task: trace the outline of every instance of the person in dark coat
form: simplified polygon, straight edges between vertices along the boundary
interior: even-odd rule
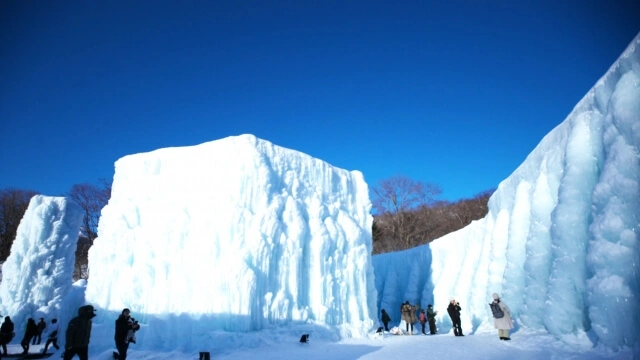
[[[391,320],[390,316],[388,314],[385,309],[382,309],[381,312],[381,319],[384,325],[385,329],[385,331],[389,331],[388,324]]]
[[[37,332],[33,339],[32,345],[36,345],[36,341],[38,345],[41,344],[41,340],[42,334],[45,328],[46,328],[46,324],[44,320],[44,318],[40,318],[39,322],[37,324]]]
[[[92,318],[96,316],[94,307],[91,305],[86,305],[78,308],[78,316],[70,320],[66,333],[66,343],[65,347],[64,360],[70,360],[77,354],[81,360],[88,360],[88,347],[90,340],[92,324]]]
[[[28,351],[30,346],[29,345],[33,337],[35,337],[37,333],[37,326],[35,321],[32,317],[27,320],[26,331],[25,329],[25,334],[21,342],[21,347],[22,345],[23,350],[22,354],[28,354]]]
[[[427,313],[427,317],[429,325],[430,330],[430,334],[433,335],[437,334],[436,325],[436,321],[435,316],[437,315],[437,311],[434,311],[432,306],[430,303],[428,306]]]
[[[55,349],[58,350],[59,348],[58,343],[57,345],[58,329],[57,318],[56,320],[55,318],[51,320],[51,324],[47,341],[46,341],[43,353],[46,353],[49,346],[50,345],[52,344]]]
[[[458,302],[452,297],[450,303],[447,309],[447,311],[452,321],[454,329],[454,336],[464,336],[462,332],[460,314],[461,308]]]
[[[0,344],[2,347],[4,355],[7,355],[7,344],[12,340],[15,335],[14,330],[14,325],[10,318],[10,316],[6,316],[4,321],[0,328]]]
[[[130,330],[137,330],[140,328],[139,324],[130,321],[130,309],[125,308],[115,323],[115,334],[114,338],[117,350],[118,350],[118,360],[126,360],[129,343],[128,335]]]

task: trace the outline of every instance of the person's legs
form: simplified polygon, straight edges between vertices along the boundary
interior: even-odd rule
[[[385,331],[389,331],[388,326],[388,322],[386,322],[384,323]]]
[[[119,355],[119,360],[126,360],[128,347],[128,343],[118,343],[116,345]]]
[[[48,348],[52,341],[53,340],[49,339],[45,342],[44,350],[43,348],[43,353],[46,353]]]
[[[71,360],[76,354],[77,353],[76,348],[68,348],[70,349],[65,349],[64,356],[64,360]]]
[[[425,334],[426,336],[425,329],[425,323],[423,322],[421,322],[422,334]]]
[[[82,347],[78,348],[77,353],[80,359],[81,360],[88,360],[88,346],[84,347]]]
[[[57,338],[55,340],[54,338],[52,342],[53,346],[57,349],[55,350],[59,350],[59,347],[57,343]]]
[[[3,354],[6,355],[7,355],[7,348],[6,343],[4,343],[2,344]]]

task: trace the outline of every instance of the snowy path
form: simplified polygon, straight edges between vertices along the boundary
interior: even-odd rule
[[[512,341],[500,341],[495,334],[486,333],[459,337],[447,334],[431,336],[427,335],[401,336],[386,335],[384,339],[366,339],[352,340],[335,343],[311,340],[309,344],[300,344],[293,338],[291,344],[274,344],[273,346],[211,353],[211,360],[237,360],[254,358],[258,355],[260,360],[294,360],[298,359],[313,360],[379,360],[425,358],[441,359],[508,360],[516,359],[523,360],[556,359],[560,360],[585,359],[632,359],[633,355],[631,350],[614,353],[599,349],[589,349],[571,348],[546,335],[524,335],[519,332],[512,337]],[[132,348],[127,359],[140,360],[197,359],[197,354],[165,353],[136,351]],[[110,352],[101,354],[95,359],[109,359]]]

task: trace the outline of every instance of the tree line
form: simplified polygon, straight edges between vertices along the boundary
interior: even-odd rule
[[[442,194],[442,188],[436,184],[416,181],[405,176],[397,176],[381,181],[372,188],[372,202],[374,217],[372,233],[373,243],[373,254],[377,254],[408,249],[428,243],[447,234],[469,225],[472,221],[484,218],[488,212],[488,201],[494,190],[484,191],[469,199],[463,199],[453,202],[437,200],[438,196]]]
[[[379,182],[371,191],[374,216],[372,232],[373,238],[373,254],[377,254],[408,249],[428,243],[442,236],[467,226],[471,221],[483,218],[488,212],[488,200],[493,191],[482,192],[471,198],[452,202],[436,200],[442,192],[440,185],[412,180],[405,176],[396,176]],[[88,252],[97,236],[98,222],[102,208],[106,205],[111,195],[111,182],[101,178],[97,184],[84,183],[73,185],[65,195],[83,209],[83,221],[76,251],[74,274],[74,280],[88,278]],[[17,234],[17,228],[27,209],[31,198],[39,193],[35,191],[9,188],[0,190],[0,261],[4,261],[9,256],[12,244]]]

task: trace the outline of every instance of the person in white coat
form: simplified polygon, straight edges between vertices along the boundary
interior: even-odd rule
[[[505,303],[501,301],[499,296],[497,293],[493,293],[492,296],[494,300],[490,305],[494,318],[494,325],[497,330],[498,328],[498,333],[501,340],[511,340],[509,336],[509,332],[513,327],[513,322],[510,311],[508,307]],[[495,317],[500,316],[499,312],[493,311],[496,306],[500,309],[502,313],[502,317]]]

